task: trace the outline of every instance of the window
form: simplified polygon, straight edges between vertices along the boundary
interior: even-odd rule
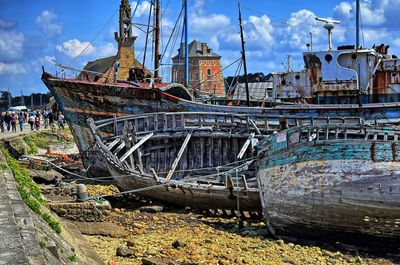
[[[211,77],[211,69],[208,68],[207,71],[207,76],[209,80]]]

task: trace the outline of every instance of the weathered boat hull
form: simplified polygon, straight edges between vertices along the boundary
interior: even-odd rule
[[[215,186],[211,187],[205,184],[194,184],[182,185],[182,183],[175,184],[173,180],[169,184],[163,187],[157,187],[146,191],[135,193],[141,196],[173,205],[185,207],[190,207],[198,209],[212,209],[237,210],[239,202],[240,210],[245,211],[261,212],[261,203],[259,199],[259,194],[258,189],[251,189],[239,192],[239,201],[238,200],[236,191],[230,192],[223,186],[219,187]],[[159,185],[165,184],[165,182],[159,182],[154,179],[144,177],[140,175],[134,175],[130,172],[119,170],[114,166],[109,165],[109,169],[112,175],[115,176],[114,181],[120,190],[125,191],[134,190],[144,188],[153,187]],[[130,175],[129,177],[117,177],[123,175],[121,176]]]
[[[258,138],[262,139],[266,132],[266,127],[258,126],[250,126],[251,122],[243,115],[203,113],[182,113],[152,113],[98,121],[88,120],[88,124],[101,154],[117,186],[124,191],[133,191],[144,197],[161,201],[170,204],[201,209],[212,209],[235,210],[261,212],[261,207],[258,190],[258,186],[253,163],[255,159],[252,144]],[[259,135],[255,136],[254,131],[258,131]]]
[[[269,108],[211,105],[180,98],[169,94],[159,89],[139,88],[130,86],[126,84],[96,83],[71,79],[59,79],[44,72],[42,79],[62,110],[71,129],[80,152],[84,154],[83,159],[86,167],[90,167],[90,173],[95,176],[107,174],[103,162],[99,162],[99,158],[93,144],[93,139],[86,125],[87,118],[101,119],[150,112],[197,111],[202,112],[241,113],[259,115],[291,115],[307,117],[359,117],[367,121],[400,122],[400,103],[376,104],[366,104],[361,107],[357,105],[300,105],[280,106]],[[171,93],[180,96],[184,94],[171,89]]]
[[[398,242],[400,238],[400,165],[398,137],[384,141],[384,130],[380,140],[357,139],[347,140],[327,140],[336,134],[332,128],[328,138],[303,142],[287,147],[290,138],[290,134],[280,138],[270,139],[269,143],[261,142],[262,148],[276,149],[276,152],[266,152],[267,156],[259,162],[259,169],[258,178],[264,215],[267,221],[277,234],[287,234],[314,237],[348,238],[351,234],[352,239],[368,237],[373,237],[393,240]]]

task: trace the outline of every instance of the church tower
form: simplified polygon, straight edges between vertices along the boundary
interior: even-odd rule
[[[116,42],[117,40],[119,54],[118,58],[120,65],[118,76],[119,79],[126,79],[128,75],[129,69],[137,65],[135,58],[134,49],[134,43],[137,37],[132,35],[132,31],[131,20],[132,17],[131,12],[131,8],[128,0],[121,0],[119,12],[119,32],[114,33]]]

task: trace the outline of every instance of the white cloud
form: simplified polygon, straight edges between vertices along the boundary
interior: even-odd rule
[[[61,45],[57,45],[56,47],[57,51],[61,52],[65,54],[70,57],[75,57],[81,54],[81,53],[84,55],[88,55],[94,52],[95,48],[88,42],[82,42],[77,39],[72,39],[67,41],[66,41]]]
[[[264,49],[272,46],[274,41],[274,39],[273,35],[274,29],[271,23],[271,21],[267,15],[262,15],[261,17],[251,16],[249,18],[246,24],[246,26],[251,26],[251,30],[247,32],[248,36],[247,37],[250,43],[251,42],[258,43],[262,46],[264,46]]]
[[[43,59],[43,61],[47,63],[48,64],[55,64],[56,60],[54,56],[45,56]]]
[[[352,8],[353,10],[352,4],[351,4],[347,2],[341,2],[341,3],[337,5],[334,9],[334,17],[340,20],[346,19],[347,20],[351,18],[352,16]]]
[[[7,21],[3,19],[0,18],[0,29],[6,30],[10,30],[15,29],[16,24],[15,22]]]
[[[104,57],[114,55],[118,54],[117,53],[117,48],[115,44],[113,43],[108,43],[106,44],[101,46],[97,48],[95,48],[96,54],[96,56],[100,57]]]
[[[36,19],[35,21],[38,26],[42,29],[47,36],[52,37],[60,35],[64,26],[61,23],[57,23],[53,21],[57,19],[57,14],[53,12],[48,10],[44,10]]]
[[[386,20],[383,8],[379,8],[373,9],[372,4],[373,3],[365,2],[360,3],[361,9],[362,18],[364,25],[379,25],[385,22]]]
[[[25,38],[23,34],[15,31],[14,30],[10,31],[8,31],[0,30],[0,61],[7,61],[5,62],[15,61],[23,58],[24,54],[24,42]]]
[[[142,1],[137,8],[136,12],[134,15],[135,18],[139,18],[143,16],[148,16],[151,5],[149,1]],[[131,3],[132,14],[135,9],[137,4],[135,1]]]
[[[60,45],[55,46],[58,51],[72,58],[80,55],[87,56],[95,55],[96,58],[99,58],[114,55],[117,53],[117,49],[115,43],[107,43],[98,47],[94,46],[88,42],[82,42],[77,39],[73,39],[66,41]]]
[[[17,63],[14,63],[8,64],[0,62],[0,74],[23,74],[27,72],[26,68],[21,64]]]
[[[312,11],[303,9],[296,12],[292,13],[290,18],[288,19],[286,27],[283,32],[283,35],[279,36],[282,44],[288,44],[290,48],[295,49],[304,49],[309,41],[310,39],[310,31],[313,35],[313,45],[317,45],[327,38],[325,38],[325,31],[323,28],[323,23],[319,22],[315,20],[316,16]]]
[[[215,34],[222,32],[227,30],[227,27],[229,27],[231,23],[231,19],[227,16],[222,14],[209,14],[211,15],[203,16],[195,15],[191,18],[189,28],[190,28],[191,34],[198,35],[210,35],[210,33]]]

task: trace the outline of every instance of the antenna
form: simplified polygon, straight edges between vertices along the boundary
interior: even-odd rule
[[[332,30],[334,29],[334,25],[336,24],[340,24],[341,23],[340,21],[327,18],[323,18],[317,17],[315,19],[318,21],[324,22],[325,23],[324,28],[327,29],[328,33],[328,50],[331,51],[332,51]]]

